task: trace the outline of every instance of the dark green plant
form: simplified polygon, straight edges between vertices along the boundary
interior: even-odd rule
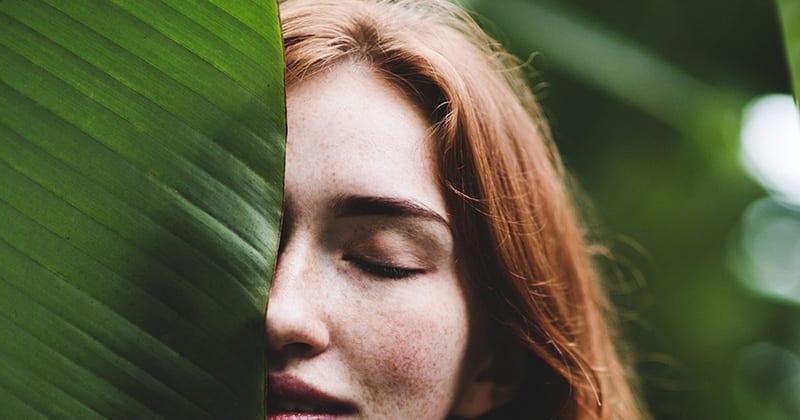
[[[187,2],[177,0],[115,1],[4,0],[0,8],[0,418],[116,418],[263,418],[263,376],[264,308],[277,248],[282,188],[285,121],[282,54],[276,4],[272,0]]]
[[[777,0],[778,7],[781,20],[784,38],[784,43],[787,55],[787,60],[790,70],[792,82],[795,94],[795,100],[798,101],[800,97],[800,1],[796,0]]]

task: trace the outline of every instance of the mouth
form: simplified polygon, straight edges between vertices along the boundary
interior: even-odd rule
[[[266,402],[267,420],[337,420],[356,412],[355,406],[351,403],[338,399],[319,390],[299,379],[288,375],[271,375],[268,376],[268,384]]]

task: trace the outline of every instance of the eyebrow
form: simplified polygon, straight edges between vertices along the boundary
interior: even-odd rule
[[[371,196],[349,195],[342,195],[334,198],[332,208],[336,217],[380,216],[401,217],[413,217],[426,219],[438,222],[444,225],[448,230],[452,232],[452,228],[446,219],[438,213],[428,208],[422,204],[412,200],[391,197]]]

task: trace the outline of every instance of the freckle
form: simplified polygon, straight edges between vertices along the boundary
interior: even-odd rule
[[[415,347],[410,349],[403,349],[403,351],[396,353],[393,362],[393,369],[398,377],[406,376],[415,369],[415,362],[419,352]]]
[[[425,349],[417,343],[412,333],[410,336],[395,336],[387,347],[383,357],[383,362],[387,372],[396,386],[401,387],[405,385],[419,381],[430,373],[424,356],[426,353]]]

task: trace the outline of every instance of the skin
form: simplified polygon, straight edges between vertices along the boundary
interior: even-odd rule
[[[286,200],[282,242],[266,318],[269,374],[291,375],[332,396],[353,403],[358,410],[352,418],[443,418],[458,409],[465,394],[476,400],[474,384],[486,359],[486,315],[481,311],[464,276],[460,273],[444,200],[437,182],[427,132],[430,125],[418,107],[393,85],[362,65],[347,63],[290,87],[287,92],[288,136],[285,187]]]

